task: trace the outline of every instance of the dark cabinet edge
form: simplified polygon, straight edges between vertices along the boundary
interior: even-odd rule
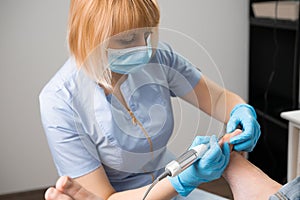
[[[257,26],[273,28],[285,29],[292,30],[298,30],[299,25],[298,27],[299,20],[295,21],[287,20],[282,20],[276,19],[278,20],[267,18],[262,18],[250,17],[250,25],[253,26]]]

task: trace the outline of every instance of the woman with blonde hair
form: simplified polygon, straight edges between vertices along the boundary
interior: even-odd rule
[[[171,101],[171,97],[180,97],[213,117],[227,124],[227,132],[232,132],[240,123],[244,132],[230,140],[236,151],[252,151],[260,135],[260,129],[254,109],[237,95],[219,86],[210,80],[185,59],[174,52],[168,44],[158,41],[158,29],[160,13],[156,0],[71,0],[69,18],[68,42],[71,55],[69,59],[43,89],[40,95],[40,106],[43,125],[54,161],[60,176],[69,176],[74,179],[87,190],[102,199],[141,199],[148,186],[163,172],[165,164],[174,158],[167,150],[166,145],[173,132],[174,125]],[[197,136],[192,145],[206,144],[209,148],[202,157],[178,176],[162,180],[147,199],[179,199],[187,196],[202,183],[219,178],[229,162],[229,146],[226,142],[221,148],[215,136]],[[56,198],[48,196],[48,200]]]

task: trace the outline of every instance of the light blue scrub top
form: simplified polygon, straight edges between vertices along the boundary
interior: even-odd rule
[[[70,58],[43,89],[40,95],[40,107],[42,120],[50,149],[59,175],[67,175],[74,178],[87,174],[103,165],[110,182],[117,192],[140,187],[152,183],[153,179],[161,173],[165,165],[173,158],[166,148],[167,143],[173,131],[173,116],[171,102],[171,96],[182,96],[191,91],[201,78],[201,72],[185,59],[177,54],[166,43],[160,43],[150,62],[137,72],[128,75],[127,79],[123,82],[120,88],[126,102],[148,135],[148,139],[140,126],[132,124],[132,118],[124,106],[112,95],[106,96],[103,90],[82,71],[77,68],[74,59]],[[153,150],[151,151],[151,141]]]

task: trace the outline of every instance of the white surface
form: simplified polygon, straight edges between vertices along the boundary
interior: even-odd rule
[[[0,106],[0,121],[1,129],[0,152],[0,194],[42,188],[54,184],[57,176],[43,131],[39,114],[38,95],[41,89],[68,57],[66,37],[66,29],[69,0],[28,0],[24,1],[16,0],[0,0],[0,58],[1,62],[0,73],[0,87],[1,91]],[[232,0],[225,1],[197,0],[190,1],[174,0],[159,0],[162,13],[161,26],[184,33],[203,45],[214,59],[219,68],[226,87],[240,94],[243,98],[247,99],[248,88],[248,1]],[[179,153],[183,152],[191,142],[195,134],[202,134],[208,132],[217,134],[216,122],[203,117],[198,127],[195,124],[193,116],[198,115],[191,106],[183,105],[185,122],[180,124],[181,136],[176,135],[172,141],[173,149]],[[175,48],[198,65],[210,77],[214,79],[218,74],[205,59],[197,60],[199,56],[193,49],[192,45],[187,46],[184,41],[165,34],[161,39],[166,39],[172,43]]]
[[[67,58],[66,31],[68,4],[68,0],[28,0],[24,1],[16,0],[1,0],[0,3],[0,70],[0,89],[1,93],[0,104],[0,124],[1,128],[0,151],[0,194],[46,187],[55,183],[57,175],[48,147],[41,123],[39,111],[38,96],[41,89]]]
[[[160,27],[162,28],[160,37],[162,41],[167,41],[174,49],[187,58],[200,69],[207,76],[211,79],[240,95],[244,99],[248,100],[248,37],[249,27],[248,16],[249,2],[237,0],[221,1],[202,0],[197,2],[197,0],[185,2],[181,0],[158,0],[161,10],[161,23]],[[169,146],[174,153],[178,155],[185,151],[189,146],[196,135],[210,135],[214,134],[218,135],[224,131],[223,124],[209,117],[203,113],[197,111],[191,106],[177,99],[173,99],[175,118],[175,132]]]
[[[295,110],[297,111],[293,111],[285,112],[281,113],[281,117],[285,119],[289,120],[288,145],[288,158],[287,181],[291,181],[298,176],[300,176],[300,110]]]
[[[204,200],[226,200],[228,199],[223,197],[204,191],[205,190],[196,189],[187,197],[183,197],[179,196],[174,199],[177,200],[201,200],[199,199]]]
[[[298,149],[295,151],[299,153],[296,154],[298,154],[296,159],[297,159],[296,174],[294,178],[300,176],[300,131],[298,128],[298,133],[295,134],[298,134]]]
[[[296,124],[300,124],[300,110],[294,110],[296,111],[291,111],[283,112],[281,113],[281,117],[292,122]]]

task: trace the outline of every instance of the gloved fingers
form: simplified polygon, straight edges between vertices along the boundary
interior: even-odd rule
[[[213,135],[211,136],[209,141],[210,145],[216,145],[218,142],[217,136],[215,135]]]
[[[219,145],[218,144],[216,136],[212,136],[210,142],[210,147],[209,149],[200,160],[200,162],[199,163],[201,168],[212,168],[212,169],[221,162],[222,162],[222,159],[223,153]]]
[[[197,136],[193,141],[191,146],[189,147],[191,148],[201,144],[205,144],[209,143],[210,139],[210,137],[208,136]]]
[[[219,156],[220,157],[222,153],[219,146],[215,145],[214,146],[210,146],[209,150],[208,150],[200,160],[200,163],[202,167],[207,167],[217,160],[219,160]]]
[[[228,143],[224,143],[222,148],[221,150],[222,154],[220,154],[219,158],[213,162],[211,163],[210,170],[216,172],[223,173],[224,170],[227,166],[229,162],[230,158],[230,147]]]
[[[259,123],[256,121],[255,122],[254,128],[255,130],[255,134],[256,142],[258,140],[261,134],[260,127]]]
[[[229,144],[226,142],[225,142],[222,147],[221,149],[222,153],[218,162],[218,165],[216,165],[216,170],[221,171],[223,171],[228,164],[230,159],[230,152],[231,152]]]
[[[251,119],[245,120],[242,122],[241,122],[244,129],[243,133],[242,133],[239,135],[232,138],[231,137],[230,143],[235,145],[234,150],[239,151],[248,151],[248,152],[252,151],[256,144],[261,134],[260,127],[260,126],[257,121],[253,118]]]
[[[252,140],[248,140],[248,141],[234,145],[234,150],[237,151],[245,151],[249,152],[253,150],[254,146],[253,142]]]
[[[203,175],[204,174],[206,176],[217,178],[221,175],[223,171],[228,164],[230,156],[230,149],[228,143],[223,144],[225,145],[222,149],[218,147],[217,149],[219,153],[218,152],[217,156],[213,158],[215,159],[211,159],[211,156],[208,162],[208,159],[204,160],[200,160],[198,165]]]
[[[222,149],[224,156],[229,158],[230,156],[230,152],[231,152],[229,144],[228,144],[226,141],[223,145]]]
[[[210,163],[210,165],[204,168],[209,168],[209,170],[216,172],[217,172],[221,171],[226,164],[226,160],[225,155],[222,154],[218,159],[219,160],[216,160]]]
[[[209,143],[210,147],[206,153],[204,154],[203,159],[207,159],[209,162],[211,158],[212,159],[215,160],[215,157],[219,155],[220,151],[219,153],[219,148],[217,147],[219,147],[217,139],[218,138],[214,135],[213,134],[210,138],[210,139]]]
[[[229,120],[226,127],[226,132],[229,133],[233,132],[237,127],[238,125],[241,121],[240,119],[234,116],[232,116]]]
[[[237,144],[242,143],[248,140],[252,140],[254,137],[253,138],[253,133],[255,133],[255,132],[252,126],[245,123],[244,125],[243,123],[243,126],[245,130],[240,134],[231,138],[230,140],[230,144],[236,145]]]
[[[227,166],[229,162],[230,158],[230,147],[228,143],[226,143],[228,142],[224,143],[222,149],[224,156],[225,160],[224,158],[224,163],[222,169],[221,168],[222,172]]]

